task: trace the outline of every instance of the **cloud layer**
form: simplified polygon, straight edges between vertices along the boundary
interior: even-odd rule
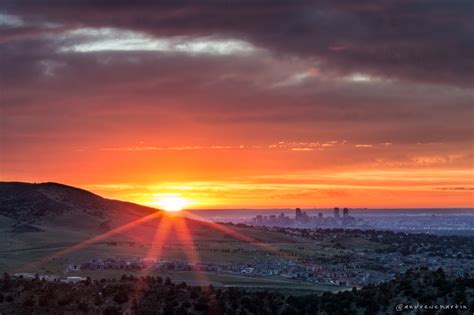
[[[25,29],[34,27],[46,29],[45,25],[56,24],[63,28],[92,27],[115,27],[132,31],[144,32],[156,37],[175,36],[186,36],[199,37],[212,35],[224,38],[237,38],[276,53],[310,59],[321,67],[340,74],[358,72],[381,77],[469,86],[473,83],[474,66],[471,57],[474,52],[473,27],[471,13],[474,9],[473,1],[457,0],[418,1],[414,0],[392,1],[360,1],[356,4],[352,1],[343,0],[333,1],[199,1],[98,1],[7,1],[2,4],[7,12],[7,17],[2,19],[3,24],[15,28],[18,34]],[[25,21],[36,21],[36,26],[31,25]]]
[[[119,171],[125,167],[132,173],[133,182],[152,182],[150,168],[166,181],[206,180],[231,181],[236,174],[248,176],[298,172],[388,169],[437,169],[444,172],[455,169],[472,173],[474,53],[473,1],[455,0],[415,1],[302,1],[168,1],[4,0],[0,5],[0,25],[1,151],[9,153],[0,157],[2,179],[55,180],[83,184],[128,182]],[[449,187],[471,187],[464,181],[459,184],[453,176],[452,186],[446,181],[436,194],[464,194],[465,205],[473,197],[469,189],[460,190]],[[89,168],[103,174],[86,178],[83,172]]]

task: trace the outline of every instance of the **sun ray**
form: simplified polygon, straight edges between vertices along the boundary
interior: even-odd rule
[[[143,260],[144,265],[150,262],[149,268],[143,268],[139,273],[139,277],[145,278],[150,275],[156,266],[157,259],[160,259],[163,249],[163,245],[167,242],[171,226],[171,220],[166,214],[161,216],[161,219],[157,223],[155,231],[150,247],[144,257]],[[138,281],[135,286],[133,292],[133,300],[138,301],[142,298],[145,284],[143,281]]]
[[[188,211],[183,211],[183,215],[189,216],[196,220],[198,220],[205,224],[211,228],[229,235],[239,240],[253,245],[261,248],[266,251],[278,256],[289,259],[295,260],[295,254],[286,251],[281,249],[278,249],[263,241],[241,233],[233,229],[223,225],[206,219],[196,214],[192,213]]]
[[[262,241],[247,235],[241,233],[235,230],[218,223],[211,221],[208,220],[200,216],[195,214],[188,211],[183,211],[183,215],[189,216],[214,229],[229,235],[241,241],[253,244],[259,246],[263,246],[267,244]]]
[[[189,261],[200,264],[201,260],[197,251],[195,248],[195,243],[192,235],[187,224],[187,218],[181,217],[177,217],[175,221],[174,220],[176,230],[178,237],[185,247],[185,253]],[[213,313],[218,314],[222,313],[219,308],[217,300],[213,292],[207,292],[208,297],[213,303],[214,308],[210,311]],[[192,270],[194,271],[198,281],[203,284],[206,283],[210,283],[210,280],[206,273],[199,270]]]
[[[195,243],[192,234],[189,229],[185,218],[181,217],[177,217],[174,222],[174,227],[181,244],[183,244],[185,253],[188,257],[188,259],[194,263],[200,263],[201,260],[195,248]]]
[[[16,271],[21,271],[30,269],[48,260],[54,259],[76,251],[98,242],[129,230],[140,225],[164,215],[162,211],[157,211],[157,212],[147,215],[138,219],[115,228],[106,232],[93,237],[64,249],[42,258],[34,262],[31,262],[16,269]]]
[[[150,248],[145,256],[145,259],[149,259],[156,260],[160,258],[164,245],[168,239],[169,234],[171,226],[171,219],[167,215],[163,215],[157,225],[155,233],[153,239],[151,243]]]

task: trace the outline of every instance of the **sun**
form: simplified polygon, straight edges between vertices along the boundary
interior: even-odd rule
[[[180,195],[167,194],[169,195],[161,195],[156,197],[158,197],[156,201],[154,204],[165,211],[174,212],[180,211],[189,204],[188,200],[179,196]]]

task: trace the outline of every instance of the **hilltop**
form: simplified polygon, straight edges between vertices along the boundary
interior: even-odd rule
[[[9,271],[25,265],[32,260],[36,261],[66,249],[68,253],[54,259],[48,258],[45,263],[40,264],[41,270],[37,266],[31,267],[25,271],[39,271],[43,273],[61,273],[69,263],[84,263],[94,258],[123,257],[143,257],[160,254],[160,258],[176,260],[196,260],[198,256],[191,257],[191,251],[200,250],[200,259],[206,262],[219,262],[226,263],[268,256],[268,251],[257,244],[248,243],[283,244],[288,247],[296,242],[309,242],[279,233],[244,227],[236,227],[228,228],[204,221],[170,215],[164,211],[127,202],[107,199],[85,190],[57,183],[43,183],[37,184],[13,182],[1,182],[0,187],[0,236],[4,242],[1,250],[0,270]],[[87,246],[77,246],[85,241]]]
[[[95,236],[99,234],[144,218],[152,216],[152,219],[146,220],[135,227],[119,234],[127,239],[144,242],[151,242],[163,217],[172,216],[161,210],[124,201],[107,199],[86,190],[58,183],[42,183],[0,182],[0,229],[16,237],[26,236],[34,232],[39,232],[34,237],[41,238],[40,234],[45,234],[49,232],[62,233],[48,240],[52,242],[76,240],[72,232],[79,233],[85,236]],[[179,217],[172,220],[174,222],[184,223],[197,240],[214,240],[229,239],[230,235],[217,230],[207,233],[210,228],[208,224],[203,221]],[[273,242],[283,239],[280,235],[275,232]],[[261,241],[272,242],[271,238],[266,238]],[[176,236],[169,238],[175,241],[180,239]],[[176,229],[170,229],[170,233],[175,233]]]
[[[35,223],[39,223],[59,216],[75,214],[82,214],[102,219],[110,218],[118,212],[125,212],[140,215],[150,214],[158,209],[156,209],[122,201],[107,199],[86,190],[62,184],[50,182],[44,183],[0,182],[0,214],[14,221],[18,224]]]

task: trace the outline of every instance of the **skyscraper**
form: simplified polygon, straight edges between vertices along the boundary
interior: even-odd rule
[[[340,217],[340,209],[337,207],[335,207],[334,210],[334,218],[339,219]]]

